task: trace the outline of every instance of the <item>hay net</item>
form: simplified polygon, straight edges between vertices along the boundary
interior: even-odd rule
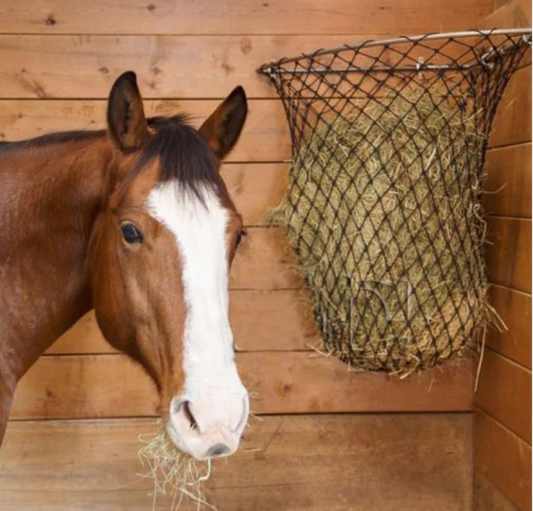
[[[264,65],[259,71],[271,78],[283,102],[292,138],[292,161],[287,194],[272,216],[273,223],[285,227],[310,295],[314,317],[322,333],[326,350],[357,368],[403,374],[435,365],[468,348],[490,315],[485,296],[487,287],[483,256],[484,225],[480,203],[481,183],[487,139],[495,112],[505,86],[531,44],[530,30],[494,30],[409,37],[324,50]]]

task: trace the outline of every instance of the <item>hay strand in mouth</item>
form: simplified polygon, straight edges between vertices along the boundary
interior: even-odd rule
[[[158,496],[172,496],[172,502],[170,511],[178,511],[184,498],[196,504],[197,509],[209,509],[216,510],[216,508],[208,502],[203,485],[209,478],[211,474],[211,460],[199,461],[178,449],[169,437],[163,424],[156,435],[139,435],[139,439],[143,446],[139,449],[138,456],[147,473],[137,475],[153,480],[153,509],[154,511]]]

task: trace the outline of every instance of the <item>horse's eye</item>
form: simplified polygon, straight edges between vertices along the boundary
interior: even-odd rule
[[[124,240],[128,243],[138,243],[142,242],[142,236],[138,230],[133,224],[129,223],[121,224],[121,229]]]
[[[242,230],[238,232],[236,237],[235,244],[236,248],[239,246],[242,240],[243,236],[247,235],[245,234],[247,233],[243,230]]]

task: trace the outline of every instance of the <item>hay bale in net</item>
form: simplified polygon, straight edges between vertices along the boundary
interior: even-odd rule
[[[474,329],[483,324],[487,315],[485,298],[487,285],[482,257],[481,208],[477,200],[481,186],[476,174],[479,138],[474,125],[456,121],[456,110],[443,104],[435,110],[435,100],[428,93],[414,98],[407,95],[367,102],[362,116],[356,111],[349,111],[317,129],[301,151],[302,156],[292,167],[287,195],[273,216],[274,223],[286,227],[290,243],[296,248],[300,269],[311,292],[310,296],[320,325],[328,333],[327,348],[359,368],[404,373],[416,368],[432,366],[469,347],[474,337]]]
[[[326,350],[358,368],[406,375],[417,369],[431,367],[469,349],[493,312],[486,303],[487,286],[482,249],[485,228],[479,202],[486,147],[493,117],[505,86],[531,44],[531,30],[513,29],[426,35],[360,43],[279,60],[260,68],[275,85],[285,107],[292,140],[292,164],[287,195],[273,215],[274,223],[285,227],[307,285],[316,322],[322,332]]]

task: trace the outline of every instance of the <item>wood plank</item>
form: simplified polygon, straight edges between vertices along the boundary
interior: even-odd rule
[[[473,511],[521,511],[510,501],[486,478],[477,471],[474,471],[474,504]]]
[[[532,18],[532,13],[531,2],[528,0],[505,0],[507,1],[498,0],[495,5],[496,9],[478,24],[478,28],[526,28],[531,26]]]
[[[47,350],[46,354],[89,354],[115,353],[119,352],[106,342],[97,324],[94,311],[91,311],[84,316],[72,327],[66,332]]]
[[[456,361],[402,380],[379,373],[349,371],[348,366],[336,359],[304,352],[250,352],[237,354],[237,365],[247,387],[252,394],[251,407],[255,413],[308,413],[392,411],[469,411],[472,405],[472,364],[469,358]],[[124,355],[111,354],[92,356],[42,356],[24,377],[17,388],[11,417],[15,419],[128,417],[157,415],[158,399],[153,385],[144,372]]]
[[[495,353],[490,348],[485,350],[483,361],[481,368],[477,391],[474,397],[474,403],[496,420],[508,428],[531,445],[531,400],[532,396],[531,385],[531,371]]]
[[[309,350],[309,346],[319,346],[322,341],[314,322],[303,291],[290,290],[268,291],[246,290],[230,291],[230,320],[234,336],[235,347],[237,351],[272,351]],[[83,354],[110,353],[115,351],[104,339],[96,323],[93,310],[82,318],[49,349],[47,354]]]
[[[180,36],[156,35],[136,36],[78,35],[52,36],[30,35],[0,35],[0,52],[3,56],[0,78],[2,82],[0,97],[14,99],[26,98],[31,99],[106,99],[114,81],[120,74],[134,65],[142,94],[145,99],[176,98],[223,98],[238,84],[242,85],[250,98],[278,98],[276,90],[268,78],[255,72],[260,65],[285,56],[295,56],[322,48],[334,47],[380,38],[366,33],[357,35],[267,36],[254,35]],[[404,54],[412,49],[410,42],[390,48],[368,48],[357,55],[357,66],[374,66],[377,57],[388,65],[405,64]],[[449,58],[458,57],[464,58],[464,45],[476,41],[462,40],[463,45],[449,45],[443,50],[447,58],[426,45],[416,48],[416,58],[431,59],[433,64],[449,64]],[[332,92],[329,87],[316,84],[301,92],[314,98],[324,92]],[[359,94],[348,81],[335,88],[337,93]],[[370,79],[361,81],[360,88],[375,93],[376,82]],[[384,75],[380,78],[387,81],[387,86],[404,85],[400,78]],[[325,56],[325,64],[331,61]]]
[[[293,289],[303,287],[303,280],[297,272],[293,256],[284,232],[279,228],[268,229],[264,228],[247,228],[247,234],[240,245],[230,272],[229,285],[231,289]]]
[[[106,111],[106,104],[104,100],[86,101],[76,101],[48,100],[44,101],[24,100],[0,100],[0,140],[14,140],[34,137],[51,132],[78,129],[99,129],[105,127]],[[229,162],[280,162],[291,158],[291,143],[285,116],[281,102],[277,100],[252,101],[249,104],[249,115],[244,128],[242,136],[234,151],[228,157]],[[162,101],[145,101],[145,108],[148,116],[161,115],[171,115],[181,112],[191,113],[194,126],[198,126],[212,113],[220,102],[212,100],[198,101],[182,101],[164,100]]]
[[[487,235],[486,258],[490,281],[497,284],[527,292],[531,292],[531,220],[500,217],[489,217],[487,221]]]
[[[484,192],[482,201],[486,215],[494,215],[531,218],[532,212],[531,204],[532,200],[531,190],[532,186],[532,170],[531,143],[514,146],[509,146],[488,150],[483,185]]]
[[[57,3],[50,0],[31,0],[21,3],[14,0],[3,0],[0,21],[0,33],[87,34],[101,33],[114,34],[236,34],[335,34],[364,33],[370,26],[375,33],[385,34],[397,32],[400,26],[403,33],[420,33],[443,30],[466,29],[473,27],[477,21],[491,12],[491,0],[428,0],[418,6],[407,0],[382,0],[378,6],[371,0],[333,0],[327,3],[318,3],[312,0],[292,0],[288,2],[266,2],[262,0],[234,0],[224,3],[208,0],[177,3],[171,0],[159,0],[145,3],[117,0],[110,2],[94,0],[89,4],[79,1]]]
[[[531,509],[531,493],[532,489],[531,480],[531,447],[525,442],[481,411],[477,411],[474,415],[474,467],[522,511],[527,511]]]
[[[519,70],[511,79],[503,95],[494,120],[492,131],[489,141],[489,146],[494,147],[531,142],[532,138],[531,123],[532,125],[532,107],[531,98],[532,94],[531,75],[531,66],[527,66]]]
[[[400,509],[415,511],[463,511],[469,507],[472,495],[471,438],[471,414],[397,414],[392,415],[294,416],[270,416],[252,423],[238,452],[227,460],[215,461],[213,474],[208,484],[211,502],[222,510],[291,511],[369,511],[396,511]],[[74,511],[89,510],[108,511],[122,509],[130,511],[152,509],[150,481],[136,476],[144,471],[137,458],[139,433],[150,433],[156,430],[151,420],[115,420],[114,421],[28,422],[10,423],[0,457],[0,499],[5,510]],[[169,502],[159,498],[157,510],[170,510]]]
[[[277,98],[276,90],[265,76],[255,72],[259,65],[286,56],[295,56],[322,48],[335,47],[383,37],[378,34],[365,32],[322,35],[236,35],[165,35],[22,35],[0,34],[0,51],[3,56],[0,78],[2,82],[0,97],[9,99],[22,98],[36,99],[55,98],[103,99],[107,97],[114,80],[134,63],[142,93],[146,99],[173,98],[223,98],[238,83],[244,87],[251,98]],[[398,52],[410,50],[410,44],[396,50],[369,49],[358,55],[358,65],[372,65],[376,56],[391,65],[405,60]],[[417,56],[432,58],[435,64],[441,55],[422,46],[417,51]],[[464,56],[464,48],[451,45],[445,49],[445,53]]]
[[[28,138],[55,131],[62,131],[74,129],[97,129],[105,127],[106,102],[102,100],[48,100],[44,101],[26,100],[1,100],[0,105],[0,140],[14,140]],[[250,105],[250,113],[241,139],[227,160],[233,162],[281,162],[291,158],[291,146],[289,132],[281,102],[277,100],[251,100]],[[489,141],[492,146],[526,143],[531,141],[531,83],[530,68],[525,68],[517,73],[506,90],[495,120],[493,133]],[[168,100],[156,101],[145,101],[146,115],[171,115],[180,112],[186,112],[192,115],[194,124],[199,126],[220,102],[213,100]]]
[[[493,0],[492,3],[492,7],[493,11],[497,10],[498,9],[510,1],[511,0]]]
[[[531,295],[504,287],[494,285],[489,288],[489,299],[491,304],[503,320],[508,329],[500,330],[496,328],[490,328],[487,334],[486,343],[490,348],[522,365],[531,369],[532,347],[532,304]]]
[[[230,194],[233,199],[238,210],[243,217],[245,226],[268,226],[268,215],[271,210],[279,205],[287,189],[289,173],[289,163],[267,163],[265,164],[227,164],[222,166],[222,175]]]
[[[375,38],[369,35],[349,36],[344,35],[316,36],[218,36],[78,36],[0,35],[0,52],[2,56],[0,98],[61,98],[104,99],[108,97],[112,84],[120,74],[132,68],[137,74],[140,89],[144,99],[165,98],[224,98],[237,85],[243,86],[250,98],[277,98],[276,90],[265,76],[256,73],[256,69],[263,63],[288,55],[296,55],[322,48]]]

